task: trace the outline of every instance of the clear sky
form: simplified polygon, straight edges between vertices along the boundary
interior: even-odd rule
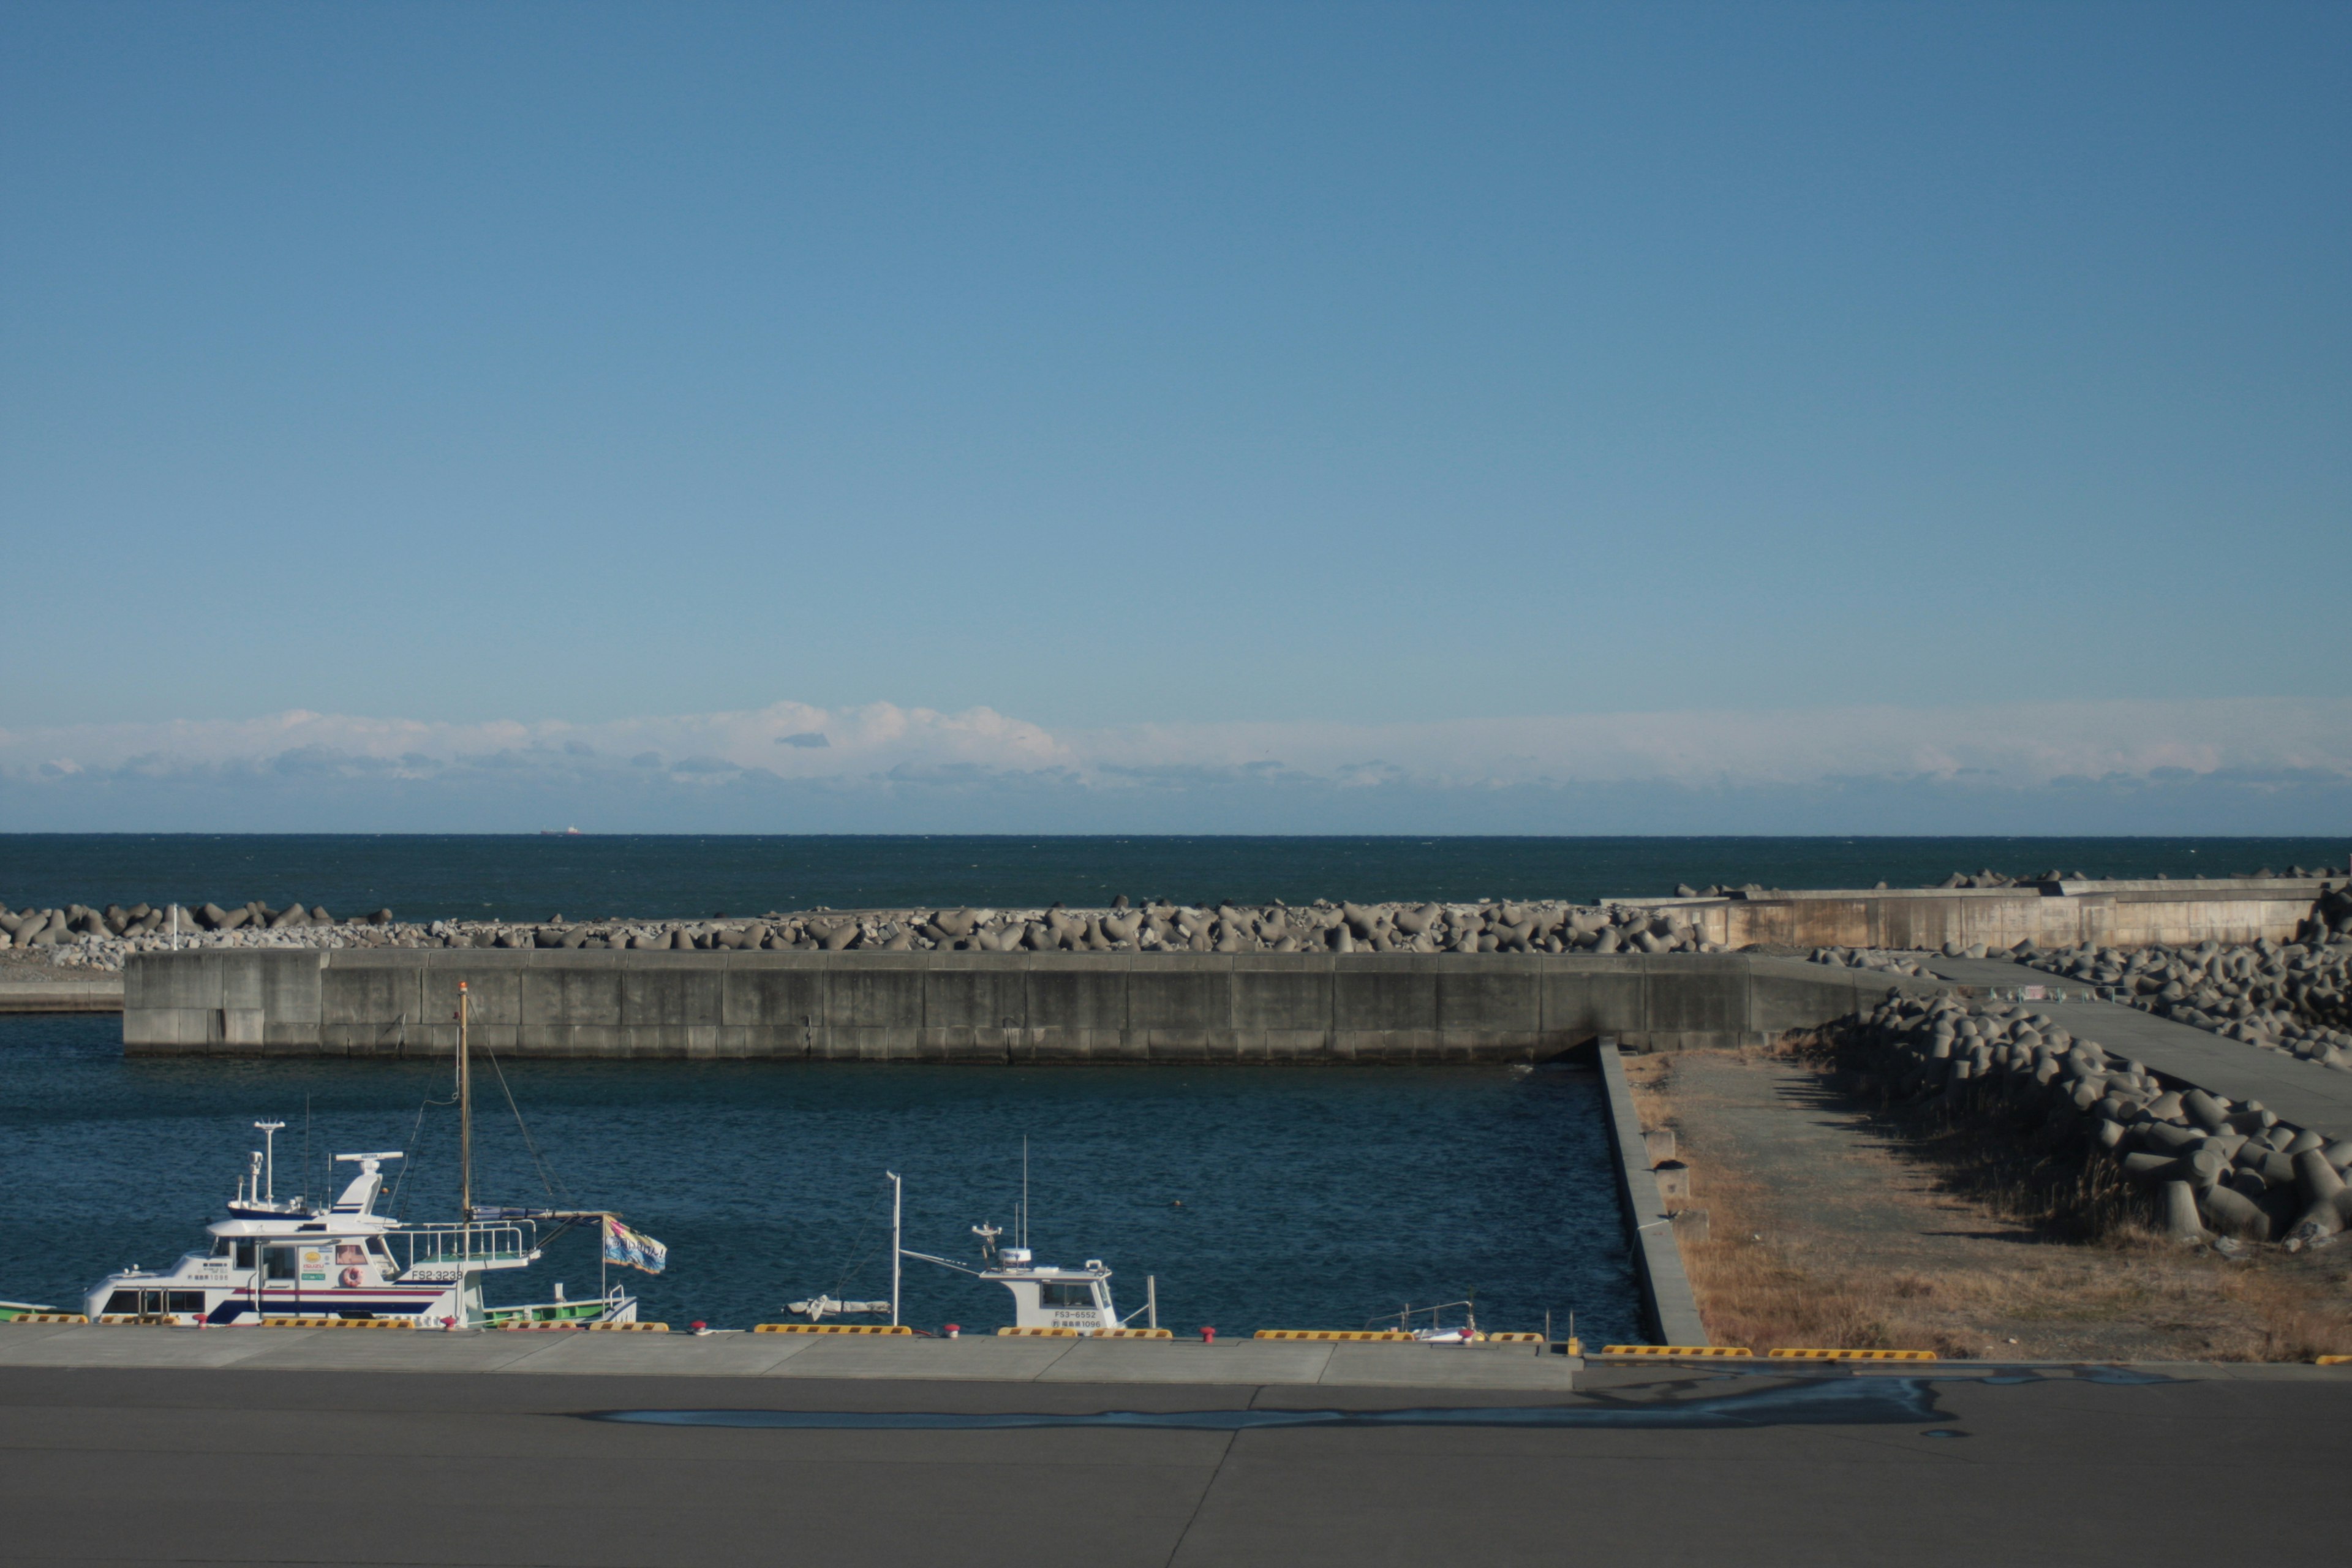
[[[1723,803],[1698,828],[1768,827],[1792,789],[1828,829],[1868,826],[1882,795],[1911,830],[2060,821],[2084,778],[2204,803],[2169,830],[2352,830],[2352,8],[2342,5],[73,5],[0,4],[0,826],[529,826],[551,798],[619,826],[1050,826],[1082,796],[1090,825],[1283,826],[1228,785],[1280,773],[1308,801],[1388,787],[1394,826],[1638,830],[1643,780]],[[1603,784],[1634,803],[1613,817],[1576,804]],[[1461,803],[1517,791],[1507,824]]]

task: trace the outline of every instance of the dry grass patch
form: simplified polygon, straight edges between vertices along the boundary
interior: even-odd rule
[[[2293,1256],[2266,1247],[2229,1258],[2169,1244],[2150,1227],[2139,1197],[2108,1165],[2062,1151],[2039,1151],[1997,1114],[1905,1116],[1856,1093],[1826,1049],[1704,1054],[1628,1059],[1628,1076],[1644,1127],[1671,1127],[1696,1178],[1693,1205],[1710,1210],[1710,1240],[1682,1247],[1703,1320],[1717,1342],[1753,1347],[1924,1348],[1954,1358],[2298,1361],[2352,1351],[2352,1248]],[[1807,1140],[1801,1159],[1786,1145]]]

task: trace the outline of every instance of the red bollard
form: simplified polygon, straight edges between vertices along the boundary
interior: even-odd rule
[[[1216,1329],[1213,1326],[1202,1326],[1201,1330],[1202,1340],[1205,1343],[1213,1343],[1216,1336]]]
[[[949,1339],[960,1339],[960,1325],[953,1323],[949,1323],[944,1326],[944,1336]]]

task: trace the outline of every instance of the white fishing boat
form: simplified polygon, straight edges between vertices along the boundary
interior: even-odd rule
[[[1156,1277],[1147,1277],[1146,1305],[1122,1317],[1116,1307],[1110,1282],[1113,1273],[1100,1259],[1087,1259],[1077,1268],[1037,1264],[1027,1242],[1027,1151],[1024,1147],[1023,1197],[1017,1212],[1015,1245],[998,1247],[1003,1229],[984,1223],[971,1228],[981,1242],[980,1266],[903,1247],[903,1180],[895,1171],[885,1174],[892,1188],[891,1299],[887,1302],[840,1301],[826,1294],[790,1304],[790,1310],[816,1321],[828,1313],[879,1313],[887,1307],[892,1325],[899,1324],[903,1260],[915,1259],[1006,1288],[1013,1299],[1014,1331],[1069,1331],[1087,1337],[1125,1328],[1139,1316],[1150,1330],[1158,1330]]]
[[[602,1227],[603,1258],[657,1273],[665,1258],[661,1247],[630,1230],[613,1213],[475,1205],[472,1195],[472,1107],[467,1002],[461,984],[457,1062],[460,1160],[460,1217],[457,1222],[412,1224],[376,1212],[385,1163],[404,1158],[399,1150],[337,1154],[332,1161],[358,1166],[353,1177],[330,1205],[274,1195],[274,1135],[283,1122],[257,1122],[266,1148],[254,1152],[224,1218],[206,1226],[210,1245],[158,1271],[134,1266],[108,1276],[87,1293],[89,1317],[210,1326],[255,1325],[274,1318],[404,1321],[417,1328],[454,1330],[541,1323],[560,1325],[635,1321],[638,1304],[623,1286],[602,1284],[595,1297],[568,1300],[559,1284],[551,1301],[509,1305],[485,1302],[486,1276],[530,1268],[559,1234],[591,1222]]]

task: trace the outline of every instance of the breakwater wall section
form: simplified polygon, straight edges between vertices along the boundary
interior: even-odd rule
[[[2201,881],[2052,881],[1989,889],[1875,889],[1801,891],[1748,889],[1721,896],[1623,901],[1672,913],[1708,942],[1733,950],[1753,945],[1928,950],[1978,946],[2004,951],[2028,941],[2042,948],[2194,946],[2210,940],[2225,945],[2293,942],[2320,898],[2347,880],[2335,879],[2238,879]]]
[[[1606,955],[1333,953],[1217,954],[210,949],[132,955],[125,966],[123,1037],[130,1055],[436,1056],[455,1050],[458,983],[467,985],[475,1042],[504,1055],[532,1057],[1000,1062],[1440,1062],[1537,1060],[1614,1035],[1626,1049],[1669,1049],[1753,1042],[1868,1009],[1888,994],[1885,975],[1744,954]]]

